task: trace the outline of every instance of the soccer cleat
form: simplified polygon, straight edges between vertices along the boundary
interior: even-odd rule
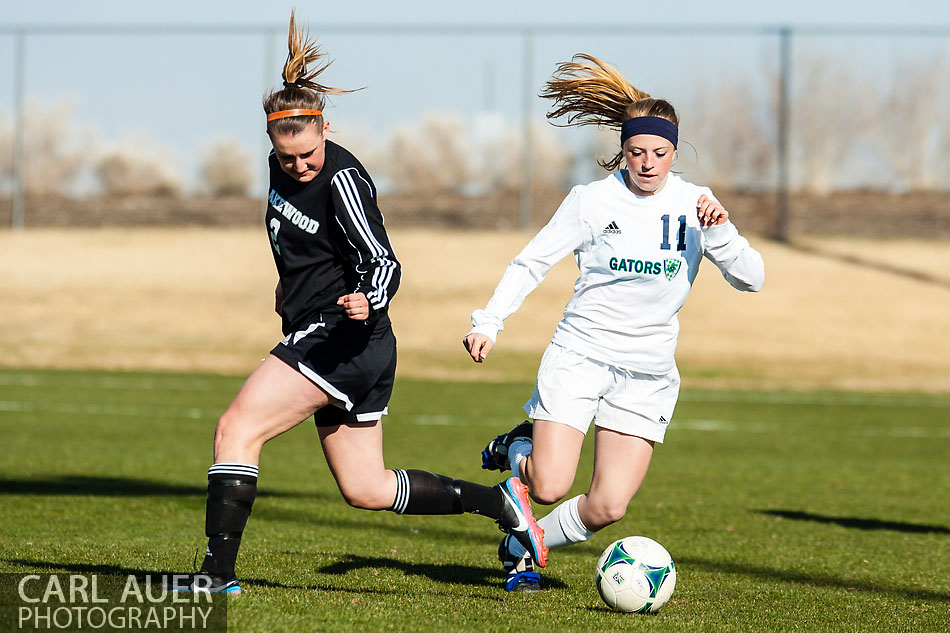
[[[532,593],[540,591],[540,575],[536,572],[510,572],[506,579],[505,590],[509,592]]]
[[[512,592],[532,593],[540,590],[540,574],[534,571],[533,561],[526,550],[521,556],[516,556],[510,552],[509,546],[512,536],[507,534],[500,543],[498,551],[498,557],[507,573],[505,585],[505,591]]]
[[[509,470],[511,466],[508,456],[508,449],[515,440],[531,441],[533,426],[531,422],[525,421],[506,433],[502,434],[491,440],[482,452],[482,468],[488,470],[497,470],[502,471]]]
[[[201,572],[192,575],[190,581],[183,586],[177,584],[171,588],[172,591],[186,593],[204,593],[234,595],[239,595],[243,592],[239,582],[236,578],[226,579]]]
[[[528,552],[533,560],[541,567],[545,567],[548,549],[544,545],[544,531],[538,526],[533,514],[528,496],[528,487],[521,482],[518,477],[511,477],[495,486],[501,491],[503,504],[501,516],[497,521],[500,529],[518,540]]]

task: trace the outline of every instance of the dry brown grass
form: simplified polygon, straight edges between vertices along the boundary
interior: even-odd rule
[[[30,230],[16,233],[0,232],[0,366],[193,370],[243,374],[251,370],[280,337],[278,317],[272,312],[272,291],[276,279],[267,242],[262,229],[181,229]],[[682,314],[678,360],[687,386],[813,389],[912,390],[950,392],[950,338],[943,333],[950,320],[950,289],[801,252],[758,238],[752,239],[766,259],[767,286],[757,296],[733,291],[710,264],[704,265]],[[463,233],[395,231],[392,238],[404,267],[404,281],[392,310],[400,345],[402,377],[532,380],[536,364],[571,291],[575,270],[572,260],[561,262],[508,323],[496,351],[483,367],[467,362],[459,341],[468,329],[470,311],[485,304],[507,263],[531,236],[523,233]],[[821,247],[938,271],[948,269],[950,250],[946,243],[824,240]]]

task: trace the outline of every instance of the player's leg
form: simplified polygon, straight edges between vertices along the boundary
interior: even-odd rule
[[[538,522],[545,535],[545,544],[551,550],[589,540],[595,532],[622,518],[628,505],[645,477],[653,451],[653,442],[598,427],[595,431],[594,471],[589,492],[572,498],[558,505]],[[508,572],[506,589],[510,591],[532,590],[538,581],[537,574],[521,573],[521,566],[530,565],[530,556],[525,556],[525,550],[518,542],[502,541],[499,556]],[[530,474],[532,465],[539,466],[544,463],[538,459],[543,453],[540,447],[530,455],[528,466]]]
[[[569,491],[573,483],[583,442],[602,392],[609,385],[610,373],[607,366],[552,343],[548,347],[541,361],[535,390],[524,409],[535,421],[529,434],[520,425],[505,437],[505,458],[516,475],[523,478],[530,489],[532,498],[540,503],[549,504],[557,502]],[[536,574],[531,574],[527,583],[521,583],[521,573],[528,562],[523,559],[525,551],[517,542],[509,539],[500,546],[500,557],[508,573],[506,589],[520,591],[537,583]],[[555,515],[546,521],[549,526],[557,519]],[[547,530],[541,519],[538,523],[541,530]],[[550,548],[546,532],[545,545]]]
[[[421,470],[389,470],[384,467],[382,444],[382,425],[376,421],[365,423],[349,423],[317,427],[328,465],[345,500],[352,506],[372,510],[388,510],[401,514],[433,515],[471,513],[483,515],[495,520],[503,530],[511,534],[532,551],[542,567],[546,560],[543,536],[534,519],[526,492],[517,479],[512,478],[495,486],[487,486]]]
[[[596,531],[621,519],[646,475],[656,442],[663,442],[668,424],[672,417],[678,397],[680,380],[676,367],[666,374],[653,375],[617,369],[613,371],[614,380],[598,407],[595,440],[594,469],[590,490],[578,501],[578,517],[590,531]]]
[[[675,368],[669,374],[654,376],[611,368],[596,408],[597,427],[595,433],[594,472],[588,493],[565,501],[538,522],[545,533],[546,544],[552,550],[589,539],[596,531],[622,518],[630,501],[641,485],[652,457],[654,442],[663,440],[667,422],[671,419],[678,395],[679,376]],[[535,471],[544,453],[537,445],[538,428],[534,434],[534,450],[522,462],[530,482],[536,486],[541,470]],[[517,547],[510,547],[509,556],[520,555]]]
[[[514,473],[521,476],[530,488],[532,498],[541,503],[552,503],[562,499],[572,486],[585,434],[574,427],[547,420],[535,420],[531,442],[521,447],[518,442],[512,444],[509,453]],[[539,589],[540,576],[534,569],[535,559],[519,541],[505,538],[499,546],[499,558],[506,572],[505,590],[509,591],[526,592],[535,591]],[[552,530],[556,542],[563,539],[556,515],[547,517],[537,522],[545,536],[545,546],[550,548],[548,530]]]
[[[572,486],[585,436],[584,432],[573,426],[548,420],[534,420],[530,441],[517,440],[509,446],[508,454],[513,472],[524,480],[530,489],[532,498],[538,502],[547,504],[554,503],[564,497]],[[530,592],[539,590],[540,576],[534,569],[534,558],[519,541],[505,538],[499,546],[499,558],[506,572],[505,590],[509,591]],[[549,530],[557,547],[580,539],[567,539],[557,509],[537,522],[545,536],[545,546],[550,549]]]
[[[647,473],[654,449],[654,442],[637,436],[623,434],[613,430],[597,427],[595,431],[595,442],[593,474],[589,491],[577,498],[577,517],[585,528],[591,532],[595,532],[623,518],[630,502],[640,487]]]
[[[621,519],[645,477],[652,457],[655,443],[663,441],[668,422],[672,417],[679,391],[679,374],[675,368],[665,375],[649,375],[616,368],[611,368],[611,383],[600,400],[596,413],[593,475],[588,493],[564,502],[542,521],[543,526],[550,534],[549,547],[554,548],[586,540],[595,532]]]
[[[240,589],[236,582],[234,568],[242,535],[256,495],[257,468],[260,451],[264,443],[294,427],[329,402],[328,395],[284,362],[270,354],[250,376],[218,422],[214,442],[214,463],[208,473],[208,492],[206,512],[206,535],[210,538],[200,573],[209,577],[213,590],[237,593]]]
[[[540,419],[533,422],[533,435],[530,446],[522,449],[515,444],[512,469],[515,475],[520,477],[530,487],[532,499],[544,505],[549,505],[557,502],[568,492],[573,484],[585,436],[584,432],[570,425],[548,420]]]
[[[249,377],[220,419],[215,430],[214,447],[214,462],[233,462],[257,465],[261,448],[265,442],[289,430],[332,401],[324,391],[285,362],[272,355],[268,356]]]
[[[321,426],[317,428],[326,461],[344,499],[352,507],[374,510],[389,509],[396,494],[396,477],[392,470],[385,470],[382,446],[382,426],[379,420],[366,422]]]
[[[535,420],[530,431],[517,432],[521,425],[507,435],[507,458],[515,475],[519,476],[528,484],[533,499],[543,504],[552,504],[561,499],[572,486],[583,441],[604,392],[610,386],[611,375],[609,366],[552,343],[541,358],[535,390],[523,409]]]

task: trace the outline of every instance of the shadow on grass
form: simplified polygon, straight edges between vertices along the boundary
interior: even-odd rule
[[[919,524],[850,517],[840,517],[823,515],[800,511],[782,510],[755,510],[759,513],[791,520],[806,521],[825,524],[832,524],[854,529],[892,531],[915,534],[950,534],[950,528],[943,526]]]
[[[432,541],[456,542],[463,541],[473,544],[480,544],[496,548],[504,535],[493,524],[482,519],[468,520],[474,515],[445,515],[434,522],[435,515],[427,515],[423,518],[412,515],[397,515],[385,512],[358,510],[345,506],[340,498],[336,497],[330,503],[340,504],[340,510],[323,507],[314,510],[290,508],[264,504],[256,504],[249,525],[256,521],[278,522],[299,525],[306,529],[318,528],[331,530],[386,533],[401,537],[417,538]],[[481,523],[486,529],[478,531],[477,523]]]
[[[761,566],[698,558],[678,557],[676,561],[678,570],[697,569],[708,572],[723,573],[768,581],[790,583],[817,588],[856,591],[871,594],[890,596],[910,600],[924,600],[950,603],[950,594],[922,589],[886,585],[879,582],[872,582],[839,577],[803,573]]]
[[[459,585],[502,587],[502,570],[492,567],[480,567],[451,564],[438,564],[411,563],[385,558],[348,555],[346,559],[318,570],[322,573],[341,576],[351,571],[362,569],[391,569],[398,570],[407,575],[424,576],[435,582]],[[160,571],[109,564],[64,563],[40,560],[6,559],[2,562],[25,568],[20,573],[58,573],[97,574],[122,577],[133,576],[139,581],[165,584],[167,577],[184,572]],[[280,589],[309,590],[363,594],[400,594],[404,592],[397,588],[391,590],[367,587],[338,586],[331,583],[307,584],[287,584],[259,578],[241,577],[241,585]],[[554,577],[544,576],[545,587],[562,588],[566,586],[564,582]]]
[[[165,585],[167,579],[172,576],[194,573],[179,571],[159,571],[105,564],[64,563],[48,561],[19,559],[6,559],[2,562],[23,567],[24,571],[7,573],[52,573],[99,574],[97,575],[124,577],[133,576],[140,582],[150,582]],[[307,589],[311,587],[282,585],[261,579],[242,578],[240,583],[255,586],[282,588]]]
[[[16,573],[65,573],[88,574],[98,574],[106,576],[134,576],[139,581],[150,580],[155,581],[175,574],[192,573],[190,572],[180,572],[159,571],[108,564],[63,563],[50,561],[19,559],[4,559],[4,562],[26,568],[23,572],[12,572]]]
[[[502,582],[503,572],[497,567],[479,567],[449,563],[445,564],[415,563],[381,557],[365,557],[350,554],[342,560],[317,570],[321,573],[333,575],[342,575],[359,569],[393,569],[412,576],[424,576],[436,582],[461,585],[488,586],[500,586]],[[564,582],[557,578],[544,573],[543,580],[545,588],[563,588],[567,586]]]
[[[153,496],[205,496],[207,491],[205,486],[185,485],[139,479],[78,475],[63,475],[44,479],[14,479],[0,478],[0,495],[68,495],[134,497]],[[263,490],[258,493],[258,497],[295,498],[309,498],[319,496],[315,493],[289,492]]]
[[[497,546],[503,534],[493,529],[486,530],[484,535],[462,528],[453,528],[443,524],[425,525],[408,517],[401,518],[383,513],[360,511],[350,519],[346,513],[353,509],[346,506],[338,491],[321,490],[310,492],[299,492],[259,489],[251,521],[251,526],[261,521],[295,524],[311,529],[317,527],[350,530],[370,530],[441,541],[455,541],[464,539],[474,543]],[[194,508],[203,508],[207,489],[203,486],[193,486],[141,479],[77,475],[63,475],[44,479],[22,479],[0,478],[0,496],[79,496],[129,498],[163,497],[180,499]],[[292,500],[284,503],[269,500]]]

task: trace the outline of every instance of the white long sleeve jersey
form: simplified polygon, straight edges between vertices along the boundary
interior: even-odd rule
[[[675,365],[674,356],[679,328],[677,313],[684,304],[703,256],[713,262],[732,286],[743,291],[759,291],[764,280],[764,261],[730,222],[712,227],[700,227],[695,205],[702,194],[713,197],[709,188],[696,186],[671,173],[662,191],[650,197],[637,196],[626,187],[623,170],[602,180],[573,188],[549,222],[510,263],[485,309],[472,312],[473,331],[495,339],[505,322],[557,262],[573,251],[580,274],[552,340],[562,346],[601,362],[643,373],[658,374],[669,372]]]

